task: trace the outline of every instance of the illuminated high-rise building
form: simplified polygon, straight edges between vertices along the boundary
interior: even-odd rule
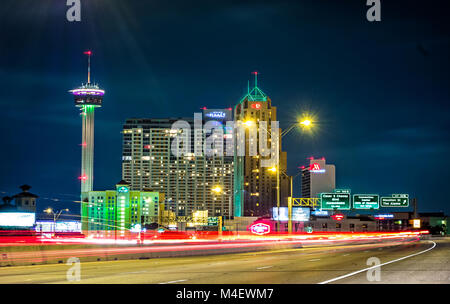
[[[165,118],[141,119],[134,118],[126,120],[123,130],[122,178],[128,182],[132,190],[145,190],[164,193],[164,207],[179,216],[191,217],[197,211],[208,211],[208,216],[224,216],[228,217],[232,215],[233,175],[233,155],[225,156],[221,153],[208,155],[196,156],[194,152],[195,133],[202,130],[194,130],[194,124],[195,120],[191,118]],[[178,130],[172,128],[173,124],[181,119],[189,124],[191,143],[189,151],[181,156],[174,155],[171,150],[173,140],[179,134]],[[203,108],[201,128],[206,121],[224,129],[223,136],[227,137],[232,136],[232,130],[226,129],[226,121],[232,120],[232,109],[226,109],[214,110]],[[205,140],[210,134],[203,134],[199,137],[202,147]]]
[[[84,193],[86,193],[93,190],[93,177],[94,155],[94,114],[95,108],[101,107],[105,91],[103,90],[96,84],[91,83],[90,78],[90,58],[92,54],[91,50],[84,53],[88,56],[88,70],[87,83],[83,84],[79,87],[70,91],[73,94],[76,107],[80,108],[81,112],[80,114],[82,118],[82,149],[81,172],[79,179],[81,180],[81,196],[84,197]]]
[[[270,172],[268,167],[262,167],[260,162],[264,159],[258,150],[257,155],[251,156],[249,152],[249,146],[251,139],[249,135],[250,128],[257,128],[257,136],[251,144],[258,144],[261,132],[267,132],[267,138],[270,143],[272,136],[270,132],[261,128],[259,124],[262,121],[267,122],[267,128],[270,130],[272,122],[277,120],[276,113],[276,107],[272,106],[271,100],[257,85],[257,72],[254,72],[255,76],[255,83],[253,88],[248,87],[247,93],[235,107],[234,113],[235,121],[247,124],[245,131],[245,156],[240,156],[236,154],[237,149],[235,146],[234,175],[234,216],[268,216],[272,207],[277,206],[277,174]],[[287,160],[287,154],[281,150],[281,134],[279,140],[279,161],[278,168],[279,172],[280,202],[280,206],[287,205],[287,198],[290,194],[289,179],[286,174]],[[236,145],[239,143],[235,132]]]
[[[302,184],[301,189],[302,197],[309,198],[316,198],[321,193],[325,193],[332,192],[335,188],[335,165],[327,164],[325,158],[315,159],[312,157],[309,158],[310,164],[306,167],[302,167]]]
[[[84,234],[90,236],[111,238],[115,237],[119,238],[128,236],[129,232],[138,231],[147,225],[151,224],[158,223],[159,201],[161,198],[159,192],[137,191],[131,191],[129,183],[122,180],[116,184],[115,190],[99,191],[90,191],[85,194],[89,203],[83,203],[82,215],[83,213],[82,230]]]

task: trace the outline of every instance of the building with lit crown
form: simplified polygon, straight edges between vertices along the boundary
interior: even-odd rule
[[[245,129],[245,156],[240,156],[236,154],[237,149],[235,146],[235,159],[234,164],[235,168],[234,191],[234,200],[235,216],[269,216],[271,208],[277,205],[277,182],[276,178],[277,174],[270,172],[268,167],[261,167],[262,156],[259,150],[256,156],[249,156],[249,145],[250,143],[249,128]],[[257,128],[257,136],[256,140],[253,144],[259,143],[259,138],[262,132],[269,132],[259,127],[259,123],[263,121],[267,122],[267,128],[271,129],[271,122],[276,121],[277,117],[276,107],[272,106],[272,101],[257,85],[257,73],[255,73],[255,85],[251,90],[249,86],[247,93],[235,107],[234,112],[235,121],[246,122],[251,120],[252,124],[250,127]],[[279,130],[279,162],[278,166],[280,182],[280,206],[287,205],[287,199],[290,195],[290,178],[286,176],[287,160],[287,154],[281,150],[281,130]],[[267,134],[268,141],[271,141],[271,134]]]

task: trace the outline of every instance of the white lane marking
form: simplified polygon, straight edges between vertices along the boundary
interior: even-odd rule
[[[158,284],[169,284],[174,283],[187,281],[187,279],[181,279],[183,280],[178,280],[166,282],[160,283]]]
[[[433,246],[423,251],[413,254],[397,259],[377,265],[370,267],[357,271],[335,278],[325,281],[324,281],[317,284],[325,284],[339,280],[352,276],[356,274],[360,273],[379,267],[396,262],[415,256],[422,254],[435,248],[436,247],[436,243],[434,241],[430,241],[433,243]]]
[[[265,266],[257,268],[258,270],[263,269],[265,269],[273,267],[274,266]]]
[[[307,261],[313,262],[314,261],[318,261],[322,259],[312,259]]]

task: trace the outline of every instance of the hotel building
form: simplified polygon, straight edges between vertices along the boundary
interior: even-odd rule
[[[308,166],[302,168],[302,185],[301,191],[302,197],[307,198],[316,198],[321,193],[327,193],[332,192],[335,188],[335,166],[330,164],[326,164],[325,158],[315,159],[310,157],[310,162]]]
[[[179,217],[192,217],[195,212],[208,210],[208,216],[232,216],[233,162],[233,156],[224,156],[220,153],[214,153],[209,156],[204,154],[200,156],[194,154],[194,142],[199,139],[202,147],[207,137],[212,135],[202,131],[196,139],[194,132],[194,123],[200,123],[201,128],[207,121],[211,121],[222,129],[224,138],[232,136],[232,132],[225,127],[226,121],[232,120],[231,109],[210,110],[203,108],[201,123],[191,118],[175,118],[155,119],[137,118],[127,119],[123,128],[122,178],[130,183],[130,189],[140,191],[146,190],[163,193],[165,197],[164,203],[166,210],[172,211]],[[180,155],[174,155],[171,151],[172,144],[176,137],[183,131],[173,128],[173,124],[181,119],[191,127],[187,130],[191,145],[187,152]]]

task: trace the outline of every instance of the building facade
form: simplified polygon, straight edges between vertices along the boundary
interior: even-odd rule
[[[235,107],[234,111],[236,127],[241,123],[245,125],[245,156],[239,155],[237,145],[241,144],[236,133],[234,134],[236,143],[235,148],[235,161],[234,200],[235,216],[263,216],[270,215],[271,208],[277,205],[277,174],[270,171],[268,167],[261,166],[261,162],[266,158],[261,155],[263,151],[258,149],[256,155],[251,155],[249,148],[250,144],[254,145],[259,143],[262,132],[267,132],[268,143],[272,140],[271,133],[267,130],[260,128],[260,122],[265,121],[267,128],[271,129],[271,123],[277,120],[276,111],[276,107],[272,106],[271,99],[257,87],[257,81],[255,78],[255,85],[253,89],[249,88],[247,93]],[[290,195],[290,178],[286,175],[287,159],[287,154],[281,150],[281,136],[280,134],[278,147],[279,159],[278,167],[280,182],[280,205],[287,205],[287,199]],[[256,128],[256,138],[251,138],[250,132],[255,132],[250,128]]]
[[[17,194],[12,197],[15,201],[15,205],[18,211],[32,212],[36,213],[36,200],[38,197],[37,195],[30,192],[31,186],[27,185],[23,185],[19,187],[22,191],[23,192]]]
[[[326,164],[325,158],[315,159],[310,157],[310,162],[308,166],[302,168],[302,178],[301,193],[302,197],[307,198],[314,198],[318,197],[318,194],[323,193],[333,192],[335,188],[335,166],[330,164]]]
[[[158,192],[142,191],[136,191],[132,190],[129,184],[122,180],[116,186],[116,190],[96,191],[90,191],[86,193],[86,197],[82,203],[82,230],[85,235],[89,235],[97,237],[115,238],[125,237],[128,233],[134,229],[138,230],[150,224],[158,223],[160,195]]]
[[[211,110],[204,108],[200,116],[195,118],[139,119],[128,119],[124,125],[123,132],[122,178],[130,183],[131,190],[148,190],[163,193],[165,197],[164,203],[166,210],[170,210],[180,217],[192,217],[196,211],[208,210],[208,216],[230,216],[232,212],[233,166],[233,156],[223,156],[222,151],[212,151],[212,153],[199,155],[195,153],[194,145],[200,143],[200,147],[205,147],[204,152],[208,149],[205,145],[207,137],[218,136],[202,128],[207,122],[211,121],[210,125],[222,131],[219,136],[228,137],[232,134],[230,130],[226,129],[226,121],[232,120],[231,109]],[[183,132],[190,140],[188,149],[178,155],[172,154],[172,144]],[[173,127],[175,122],[185,121],[187,128],[181,130]],[[193,128],[196,124],[201,128]]]

